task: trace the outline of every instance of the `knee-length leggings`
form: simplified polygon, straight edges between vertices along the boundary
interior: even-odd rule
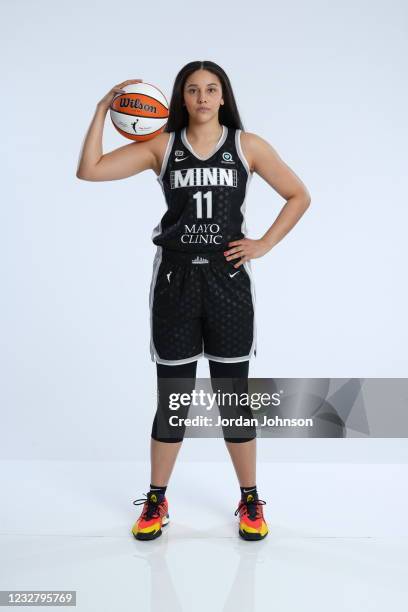
[[[156,362],[157,374],[157,387],[158,393],[157,408],[152,427],[151,437],[161,442],[175,443],[183,440],[186,426],[182,425],[175,427],[169,426],[169,417],[175,414],[169,407],[169,394],[176,389],[180,393],[180,381],[175,382],[173,390],[169,378],[182,379],[182,391],[190,394],[195,387],[197,360],[189,363],[177,365],[164,365]],[[209,367],[213,391],[244,393],[248,393],[248,381],[249,361],[235,362],[220,362],[209,360]],[[239,443],[246,442],[256,438],[256,427],[248,426],[239,430],[235,429],[233,438],[226,435],[232,429],[222,426],[225,441]],[[245,406],[236,406],[234,410],[234,416],[252,417],[250,409]],[[190,406],[182,406],[177,412],[177,416],[186,417]],[[219,408],[221,417],[232,417],[230,412],[227,416],[226,408],[221,404]],[[246,434],[242,437],[237,437],[237,431]]]

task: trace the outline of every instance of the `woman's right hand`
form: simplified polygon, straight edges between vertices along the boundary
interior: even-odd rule
[[[114,97],[119,93],[125,93],[123,87],[130,84],[135,83],[142,82],[144,79],[135,79],[131,80],[127,80],[115,86],[98,102],[97,107],[102,109],[106,111],[108,110]]]

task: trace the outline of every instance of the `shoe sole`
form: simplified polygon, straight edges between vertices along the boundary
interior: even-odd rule
[[[143,533],[135,534],[132,531],[132,535],[137,539],[141,541],[146,541],[155,539],[161,536],[162,534],[162,529],[159,529],[159,530],[152,535],[152,534]],[[162,523],[162,527],[167,525],[169,522],[169,515],[167,515],[163,518]]]

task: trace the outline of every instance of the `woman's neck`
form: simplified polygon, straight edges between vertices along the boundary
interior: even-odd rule
[[[222,124],[220,124],[216,116],[213,121],[204,123],[194,123],[191,120],[186,128],[186,133],[188,141],[192,144],[199,144],[205,146],[213,143],[217,143],[221,136],[223,129]]]

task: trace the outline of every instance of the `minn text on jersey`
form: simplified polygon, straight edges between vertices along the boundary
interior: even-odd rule
[[[170,185],[172,189],[197,186],[222,186],[237,187],[237,169],[230,169],[214,167],[215,168],[190,168],[170,171]]]

